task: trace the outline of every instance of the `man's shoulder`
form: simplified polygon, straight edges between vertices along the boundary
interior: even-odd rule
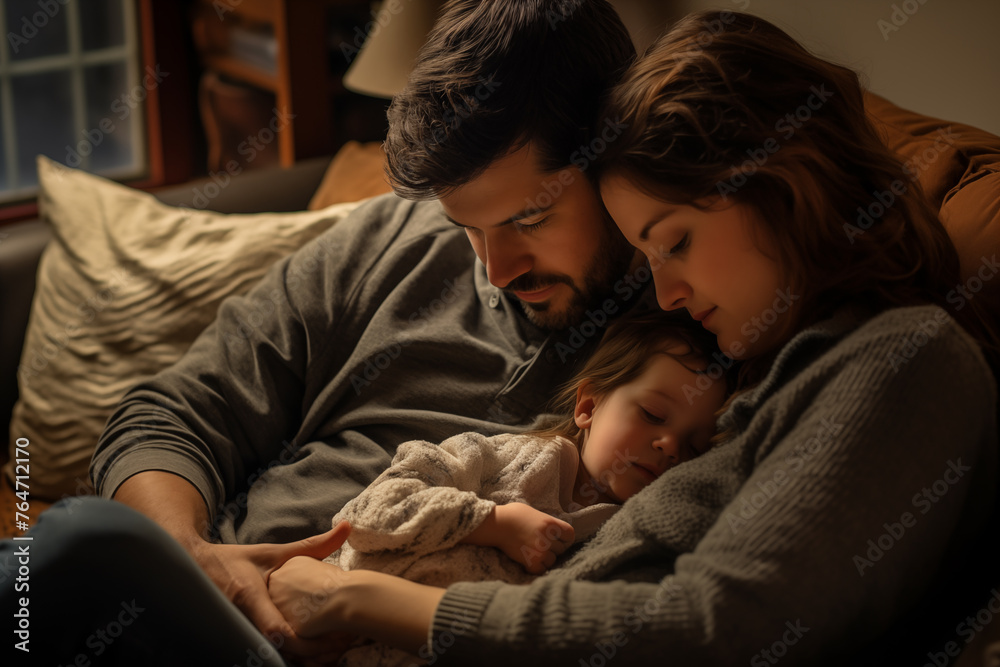
[[[444,215],[440,203],[435,200],[416,202],[402,199],[389,192],[362,202],[346,216],[317,237],[300,252],[300,261],[310,267],[320,264],[340,274],[340,280],[348,279],[348,275],[363,275],[373,277],[372,271],[390,274],[389,279],[397,278],[432,256],[437,260],[431,264],[439,266],[446,260],[465,263],[474,255],[461,229],[450,223]]]
[[[414,201],[403,199],[392,193],[387,193],[362,202],[343,222],[350,227],[364,229],[368,231],[385,230],[391,233],[403,233],[407,236],[417,236],[459,230],[447,220],[438,200]]]

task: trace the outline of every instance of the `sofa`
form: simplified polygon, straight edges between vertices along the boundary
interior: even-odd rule
[[[16,471],[14,458],[18,439],[32,434],[19,427],[23,420],[13,418],[16,404],[26,388],[25,359],[33,345],[24,346],[34,306],[38,311],[53,279],[64,280],[68,277],[44,271],[43,254],[74,244],[73,233],[99,236],[97,219],[104,213],[74,211],[72,221],[79,229],[63,229],[57,234],[51,218],[65,218],[44,191],[40,197],[41,217],[0,228],[0,372],[0,411],[10,437],[0,455],[0,465],[8,464],[10,474],[0,477],[0,538],[19,534],[15,513],[25,501],[14,493],[28,489],[28,525],[49,505],[62,497],[91,492],[84,469],[94,437],[107,415],[102,412],[118,397],[105,397],[89,425],[79,425],[68,433],[45,437],[43,443],[29,437],[30,444],[17,455],[29,468]],[[219,174],[155,192],[155,201],[166,213],[201,212],[210,224],[217,221],[237,228],[243,217],[257,225],[265,240],[273,221],[284,244],[263,258],[260,266],[217,272],[226,292],[232,287],[244,292],[267,265],[323,229],[326,217],[334,221],[354,204],[332,208],[330,217],[314,211],[389,191],[383,172],[380,144],[349,142],[334,156],[303,161],[290,168],[271,167],[230,176]],[[90,276],[88,297],[72,301],[73,310],[57,324],[76,327],[75,338],[84,338],[88,324],[98,323],[107,311],[103,293],[114,295],[115,279],[101,281],[99,276]],[[220,293],[212,300],[191,306],[201,311],[193,326],[175,336],[183,348],[210,318]],[[100,188],[117,186],[79,172],[78,188],[90,199]],[[52,371],[56,383],[67,377],[74,370],[59,367],[63,359],[54,356],[42,371]],[[62,408],[42,405],[35,412],[34,421],[55,419]],[[71,465],[52,452],[75,448],[82,450]],[[68,182],[56,182],[55,198],[72,199]],[[125,201],[134,196],[153,200],[152,196],[119,188]],[[78,352],[73,342],[60,351],[66,357]],[[80,416],[70,410],[62,421],[71,423]],[[54,166],[44,161],[43,172],[51,175]],[[39,279],[46,283],[41,290],[35,291]],[[24,475],[18,487],[15,472]],[[159,248],[151,248],[151,255],[159,254]],[[220,234],[219,224],[212,231]]]
[[[10,422],[7,459],[27,456],[31,464],[29,522],[51,501],[90,491],[85,469],[100,426],[128,385],[176,358],[204,326],[227,291],[245,291],[269,264],[349,213],[357,200],[389,189],[382,178],[379,146],[348,145],[334,160],[312,160],[288,169],[273,168],[231,176],[226,174],[158,192],[155,198],[45,161],[42,166],[41,219],[0,227],[0,411]],[[961,262],[962,282],[954,287],[954,305],[972,300],[988,309],[1000,329],[1000,282],[996,255],[1000,249],[1000,137],[968,126],[932,118],[900,108],[875,94],[867,94],[866,107],[888,146],[900,155],[912,184],[920,183],[954,240]],[[0,490],[0,524],[6,537],[20,531],[14,522],[16,462],[7,460]],[[54,309],[52,275],[63,282],[73,316],[56,331],[44,328]],[[164,325],[175,339],[166,346],[156,320],[144,320],[158,309],[181,324]],[[133,356],[147,364],[126,377],[107,376],[107,368],[125,368]],[[65,397],[63,403],[33,392],[44,379],[48,393]],[[97,239],[101,251],[92,257],[80,247]],[[216,244],[220,250],[197,261],[206,244]],[[165,268],[158,263],[167,254],[181,266]],[[58,276],[61,264],[74,264],[76,273]],[[71,356],[78,366],[68,371],[61,368]],[[188,297],[198,313],[185,311]],[[100,395],[100,406],[90,401],[89,394]],[[107,273],[109,261],[121,276]],[[256,211],[277,212],[266,215],[242,215]],[[257,255],[263,245],[274,253]],[[87,338],[90,331],[100,344]]]

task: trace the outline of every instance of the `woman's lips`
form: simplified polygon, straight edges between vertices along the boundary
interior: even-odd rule
[[[713,314],[717,307],[714,307],[705,311],[692,315],[693,319],[705,325],[707,319]]]

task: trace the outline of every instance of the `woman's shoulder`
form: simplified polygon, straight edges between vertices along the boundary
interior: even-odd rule
[[[795,336],[782,348],[764,379],[747,398],[756,405],[789,384],[816,387],[832,382],[847,383],[861,390],[876,392],[900,381],[946,390],[960,385],[963,392],[971,390],[984,396],[993,396],[996,391],[993,374],[978,344],[944,308],[932,305],[893,308],[865,317],[849,311],[841,311],[830,319],[807,328]]]
[[[996,382],[978,344],[947,311],[935,305],[892,308],[866,318],[842,311],[831,319],[803,330],[784,346],[762,382],[733,401],[728,412],[720,418],[720,427],[737,433],[750,431],[753,420],[780,429],[808,416],[827,432],[823,419],[828,419],[839,428],[845,424],[863,428],[858,437],[867,442],[865,432],[873,422],[887,425],[934,423],[962,424],[971,439],[995,442],[997,399]]]
[[[987,362],[977,342],[952,316],[948,311],[938,305],[922,305],[888,309],[864,321],[854,330],[843,337],[838,346],[844,348],[844,352],[855,351],[882,356],[891,370],[898,372],[919,357],[923,365],[927,362],[957,364],[968,370],[981,372],[987,376],[991,375]]]

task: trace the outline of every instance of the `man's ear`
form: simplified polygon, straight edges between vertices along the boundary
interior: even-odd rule
[[[575,407],[574,420],[578,428],[582,430],[589,429],[593,420],[593,413],[596,406],[596,399],[593,389],[593,385],[590,381],[586,380],[578,387]]]

